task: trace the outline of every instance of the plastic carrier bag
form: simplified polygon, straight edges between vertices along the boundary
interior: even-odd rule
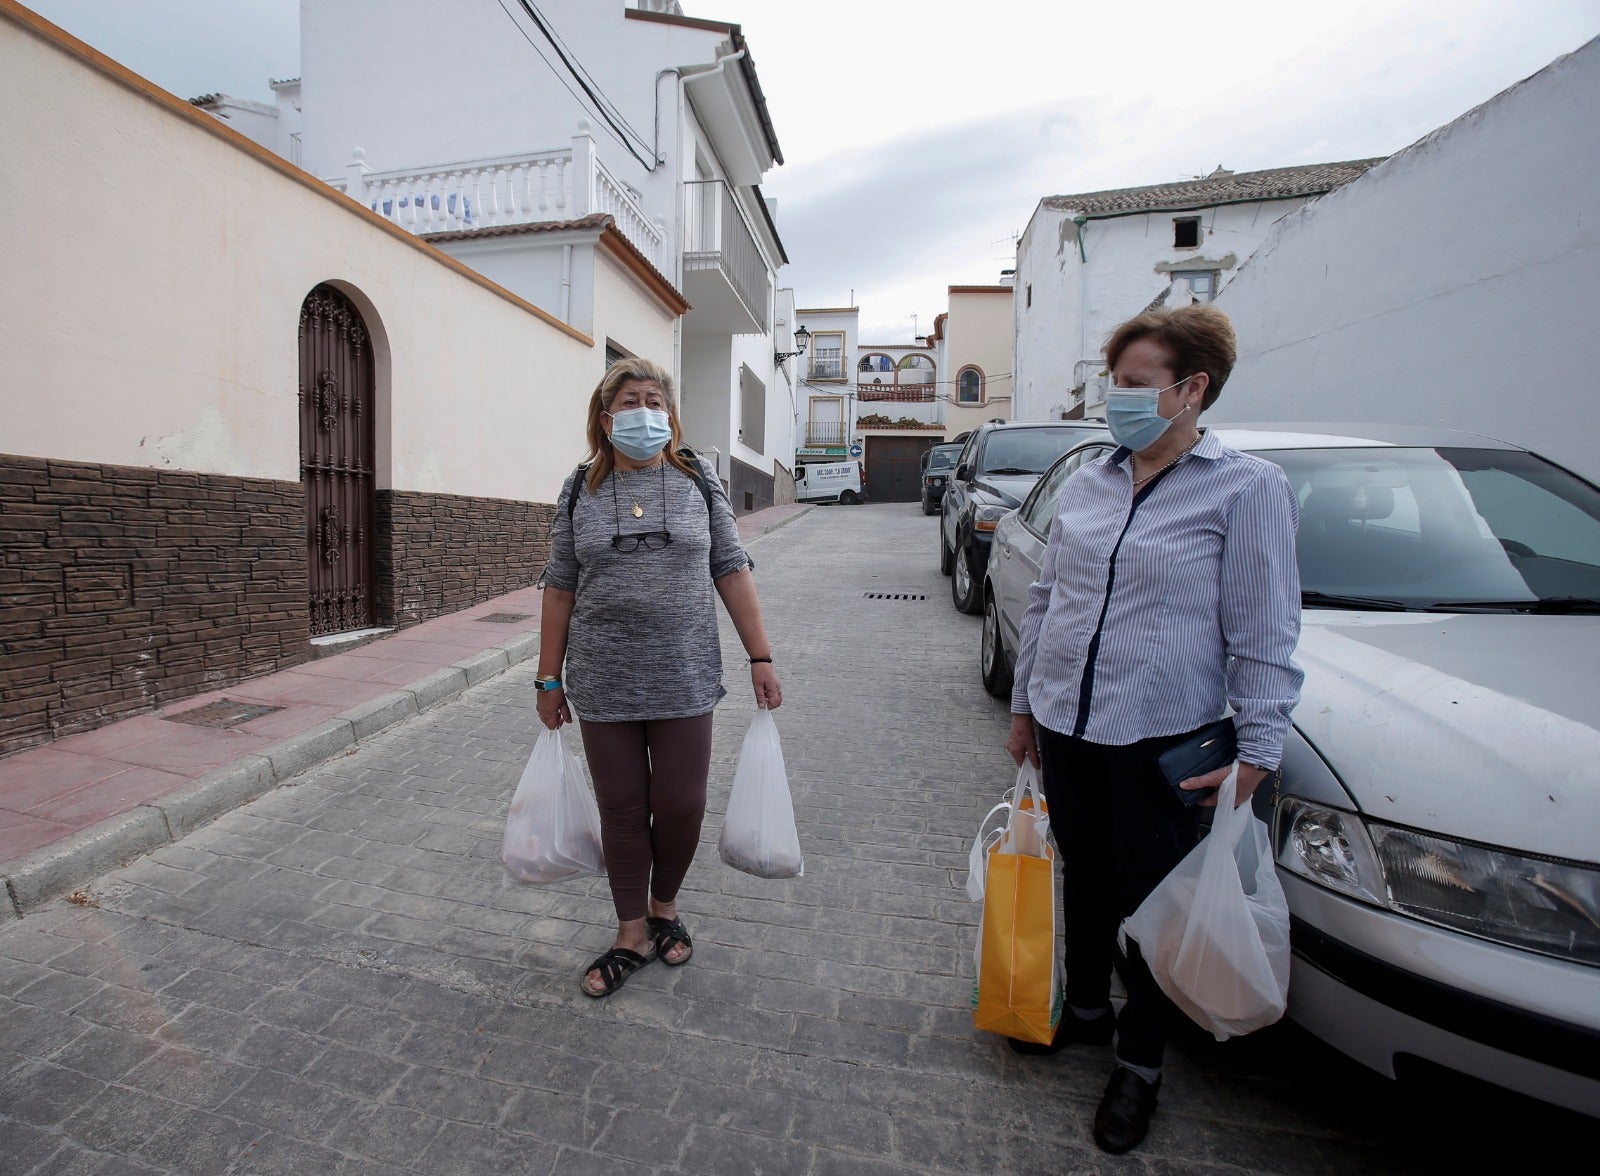
[[[547,728],[541,733],[511,801],[500,854],[506,870],[504,883],[548,883],[605,872],[598,808],[584,778],[581,766],[557,730]]]
[[[984,904],[977,937],[972,1005],[975,1027],[1020,1040],[1046,1044],[1052,1041],[1064,1007],[1064,973],[1059,941],[1062,894],[1055,878],[1055,851],[1049,840],[1049,819],[1036,768],[1024,761],[1014,789],[984,817],[969,856],[968,896]],[[1005,825],[989,830],[992,819],[1004,812]]]
[[[770,710],[760,708],[745,737],[729,797],[718,849],[724,862],[738,870],[763,878],[790,878],[803,876],[803,862],[779,735]]]
[[[1222,1041],[1275,1023],[1285,1012],[1290,970],[1289,915],[1285,894],[1277,877],[1266,827],[1248,804],[1236,806],[1237,763],[1219,791],[1211,832],[1172,871],[1122,925],[1122,937],[1134,939],[1159,986],[1190,1018]]]

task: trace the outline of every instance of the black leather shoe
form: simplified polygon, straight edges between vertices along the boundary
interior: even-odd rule
[[[1101,1149],[1111,1154],[1122,1154],[1136,1147],[1146,1136],[1151,1118],[1156,1107],[1161,1080],[1159,1076],[1154,1083],[1149,1083],[1126,1068],[1118,1066],[1114,1071],[1097,1111],[1094,1126],[1094,1139]]]
[[[1110,1044],[1115,1029],[1115,1016],[1109,1006],[1104,1015],[1093,1019],[1080,1018],[1069,1009],[1064,1009],[1052,1043],[1046,1044],[1007,1038],[1012,1051],[1031,1056],[1052,1055],[1073,1044],[1104,1046]]]

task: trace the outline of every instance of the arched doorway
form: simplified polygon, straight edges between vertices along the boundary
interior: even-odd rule
[[[374,626],[375,502],[375,383],[371,339],[359,311],[346,295],[326,283],[314,288],[302,305],[299,323],[299,411],[301,478],[305,490],[310,629],[313,637]]]

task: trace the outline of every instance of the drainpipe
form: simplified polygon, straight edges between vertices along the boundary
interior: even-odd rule
[[[559,304],[559,316],[562,322],[571,325],[571,286],[573,247],[570,243],[563,245],[561,280]]]

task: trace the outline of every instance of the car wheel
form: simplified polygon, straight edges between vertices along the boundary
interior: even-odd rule
[[[854,491],[847,490],[840,493],[839,501],[843,505],[855,505],[859,501],[858,497]]]
[[[941,523],[940,544],[940,573],[949,577],[953,572],[954,556],[949,546],[945,543]]]
[[[983,684],[988,693],[995,698],[1006,700],[1010,699],[1013,675],[1007,663],[1001,637],[997,606],[992,593],[986,593],[981,650],[981,667]]]
[[[969,614],[976,614],[981,608],[980,591],[972,572],[972,562],[967,545],[962,544],[957,547],[955,554],[955,561],[952,577],[952,600],[957,610]]]
[[[927,499],[923,499],[922,504],[922,511],[925,516],[932,516],[935,512],[935,508]]]

